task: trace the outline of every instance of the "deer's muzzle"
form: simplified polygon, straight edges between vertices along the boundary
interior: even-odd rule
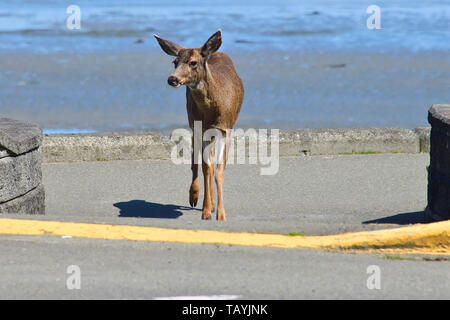
[[[174,87],[178,87],[180,84],[180,83],[178,78],[174,76],[170,76],[168,79],[168,84]]]

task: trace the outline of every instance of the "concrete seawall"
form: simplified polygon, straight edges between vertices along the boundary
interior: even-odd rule
[[[280,130],[279,148],[281,156],[335,155],[339,154],[370,153],[408,153],[429,152],[429,146],[430,128],[417,128],[413,130],[398,128],[378,128],[358,129],[314,129]],[[170,158],[171,152],[175,144],[168,136],[152,132],[121,132],[117,133],[67,134],[44,135],[43,148],[43,162],[64,162],[87,161],[116,160],[165,159]]]

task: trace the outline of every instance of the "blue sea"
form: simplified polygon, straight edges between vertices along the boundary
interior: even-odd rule
[[[202,0],[190,1],[131,0],[127,1],[111,0],[78,0],[74,1],[56,0],[3,0],[0,6],[0,51],[5,52],[29,51],[38,53],[71,52],[89,52],[99,50],[122,50],[131,39],[150,39],[154,32],[181,42],[186,46],[197,47],[201,45],[198,39],[205,39],[216,29],[221,28],[227,36],[223,49],[251,49],[271,48],[281,50],[327,49],[331,48],[340,49],[371,50],[382,52],[393,50],[450,50],[450,1],[402,0],[377,1],[351,0],[340,1],[332,0],[278,0],[260,1],[250,0],[206,1]],[[77,5],[81,12],[81,30],[68,30],[65,22],[70,15],[65,11],[69,5]],[[375,31],[367,29],[366,20],[372,15],[365,11],[371,4],[380,7],[381,31]],[[154,45],[144,42],[140,49]]]

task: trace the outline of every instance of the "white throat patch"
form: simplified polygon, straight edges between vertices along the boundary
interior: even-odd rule
[[[198,82],[200,83],[195,84],[191,83],[193,84],[187,84],[187,85],[190,89],[197,90],[203,89],[204,85],[203,81]]]

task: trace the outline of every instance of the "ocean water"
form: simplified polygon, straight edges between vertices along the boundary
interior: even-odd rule
[[[40,53],[65,52],[87,52],[99,50],[121,50],[128,47],[130,40],[149,39],[156,33],[180,42],[189,47],[200,47],[203,40],[219,28],[223,30],[227,40],[224,44],[223,50],[273,48],[278,50],[339,49],[372,50],[382,52],[393,50],[450,50],[450,1],[446,0],[388,0],[384,1],[368,0],[348,0],[344,1],[328,0],[268,0],[264,1],[246,0],[209,1],[201,0],[192,1],[184,0],[171,2],[160,0],[78,0],[74,1],[58,0],[7,0],[0,5],[0,50],[6,52],[22,50]],[[67,7],[73,4],[81,9],[81,30],[69,30],[66,26],[66,20],[71,15],[66,12]],[[365,24],[370,15],[365,10],[371,5],[378,5],[381,11],[381,30],[369,30]],[[137,48],[142,49],[154,45],[145,41]]]
[[[244,127],[306,128],[313,127],[375,127],[386,126],[411,127],[427,125],[427,111],[432,103],[450,103],[450,1],[391,0],[387,1],[327,0],[207,1],[115,0],[8,0],[0,4],[0,115],[38,123],[46,133],[64,133],[102,131],[155,129],[164,130],[187,125],[184,90],[168,88],[166,80],[172,69],[171,59],[162,52],[153,38],[154,33],[188,47],[200,47],[207,38],[219,28],[223,30],[223,46],[219,49],[231,56],[245,84],[246,95],[237,126]],[[66,10],[69,5],[77,5],[81,11],[80,30],[68,30],[66,22],[70,15]],[[372,5],[378,5],[381,11],[381,29],[369,30],[365,21],[372,15],[365,10]]]

